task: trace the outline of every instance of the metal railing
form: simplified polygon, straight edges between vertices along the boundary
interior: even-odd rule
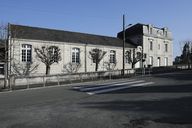
[[[134,75],[135,75],[135,70],[131,69],[126,69],[125,72],[125,76],[122,76],[122,70],[104,71],[93,72],[81,73],[63,74],[44,75],[32,76],[13,76],[15,75],[10,76],[10,84],[9,86],[11,90],[19,89],[23,89],[39,87],[52,86],[57,85],[57,86],[74,83],[92,81],[103,80],[120,78],[125,77],[130,77]]]
[[[159,67],[146,68],[130,69],[125,69],[125,75],[122,75],[122,70],[104,71],[92,72],[82,73],[62,74],[45,75],[31,76],[17,76],[11,75],[9,81],[9,89],[12,90],[19,89],[23,89],[39,87],[54,86],[58,86],[67,84],[83,82],[92,81],[105,80],[110,79],[114,79],[126,77],[139,76],[145,76],[160,73],[173,72],[175,71],[188,69],[189,68],[185,65],[173,65],[175,66]]]

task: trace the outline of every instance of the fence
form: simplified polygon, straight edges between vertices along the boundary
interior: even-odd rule
[[[125,70],[125,74],[126,75],[122,76],[122,70],[107,71],[91,72],[83,73],[63,74],[46,75],[32,76],[10,76],[9,85],[10,89],[21,89],[30,88],[41,87],[57,85],[62,85],[66,84],[73,83],[98,80],[113,79],[118,78],[135,76],[142,75],[148,75],[160,73],[172,72],[181,70],[186,69],[188,69],[188,67],[184,65],[173,65],[175,66],[161,67],[145,68],[131,69],[127,69]]]
[[[87,81],[99,80],[112,79],[118,78],[122,77],[122,70],[116,70],[112,71],[106,71],[92,72],[82,73],[64,74],[56,74],[52,75],[28,76],[13,76],[15,75],[10,76],[10,89],[14,89],[12,90],[19,89],[30,88],[41,87],[57,85],[62,85],[72,83]],[[135,70],[131,69],[126,69],[125,72],[125,76],[123,77],[129,77],[133,75],[135,75]]]

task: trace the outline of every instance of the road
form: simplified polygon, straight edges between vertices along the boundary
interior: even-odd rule
[[[192,128],[192,71],[181,71],[183,72],[168,73],[144,77],[140,77],[107,81],[88,82],[66,86],[61,86],[28,90],[22,90],[10,92],[4,92],[0,93],[0,128],[140,128]]]

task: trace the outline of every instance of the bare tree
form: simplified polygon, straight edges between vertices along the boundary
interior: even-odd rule
[[[22,63],[17,63],[13,62],[12,66],[13,70],[12,71],[14,75],[19,76],[28,76],[33,73],[35,72],[39,65],[37,64],[31,63],[33,62],[24,63],[20,64]]]
[[[1,25],[0,23],[0,62],[5,62],[5,47],[7,39],[8,31],[8,26],[7,25],[2,23]]]
[[[132,68],[135,68],[135,64],[140,61],[142,60],[143,61],[142,59],[143,57],[141,50],[137,51],[139,50],[134,49],[133,50],[129,50],[125,52],[125,58],[127,59],[128,63],[132,65]]]
[[[190,68],[192,67],[192,41],[188,40],[186,41],[181,42],[185,45],[183,47],[181,56],[179,57],[180,59],[180,63],[183,64],[187,64],[189,69]]]
[[[53,63],[57,63],[61,60],[61,56],[60,49],[56,46],[43,46],[40,48],[35,48],[36,56],[39,60],[40,58],[40,61],[44,63],[46,67],[46,75],[50,74],[50,67]]]
[[[4,44],[7,38],[8,32],[8,28],[7,24],[5,24],[1,23],[0,26],[0,40],[3,41],[4,41]]]
[[[15,57],[16,53],[15,45],[17,44],[16,41],[18,40],[16,35],[21,34],[25,32],[16,25],[6,24],[1,24],[0,27],[0,41],[3,45],[0,50],[0,61],[4,60],[5,64],[5,82],[4,87],[5,89],[8,84],[9,86],[9,83],[10,75],[14,74],[15,75],[28,75],[32,72],[34,72],[38,65],[37,65],[30,63],[16,63],[17,61]]]
[[[115,68],[117,63],[116,59],[114,63],[110,63],[110,61],[107,62],[107,61],[104,62],[104,66],[107,71],[113,71]]]
[[[1,42],[0,43],[0,62],[5,62],[5,44]]]
[[[8,62],[7,59],[7,55],[8,51],[6,45],[7,47],[8,35],[8,26],[7,24],[1,23],[0,26],[0,62],[1,62],[5,63],[4,67],[5,67],[4,71],[0,71],[3,73],[4,73],[5,76],[4,79],[5,77],[4,82],[4,87],[5,89],[8,84],[7,66]]]
[[[79,63],[74,63],[70,62],[68,63],[63,66],[64,70],[64,72],[71,73],[77,73],[81,66],[81,64]]]
[[[98,69],[99,64],[101,60],[102,60],[106,53],[106,51],[102,51],[101,49],[95,48],[93,49],[90,51],[89,50],[90,57],[93,62],[94,64],[95,62],[95,71],[99,70]]]

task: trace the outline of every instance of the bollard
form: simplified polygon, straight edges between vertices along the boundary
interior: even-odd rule
[[[58,87],[60,84],[59,79],[59,75],[57,75]]]
[[[43,77],[43,87],[47,86],[46,85],[46,84],[45,81],[46,83],[44,76]]]
[[[29,84],[28,77],[26,77],[27,85],[27,89],[29,89]]]

